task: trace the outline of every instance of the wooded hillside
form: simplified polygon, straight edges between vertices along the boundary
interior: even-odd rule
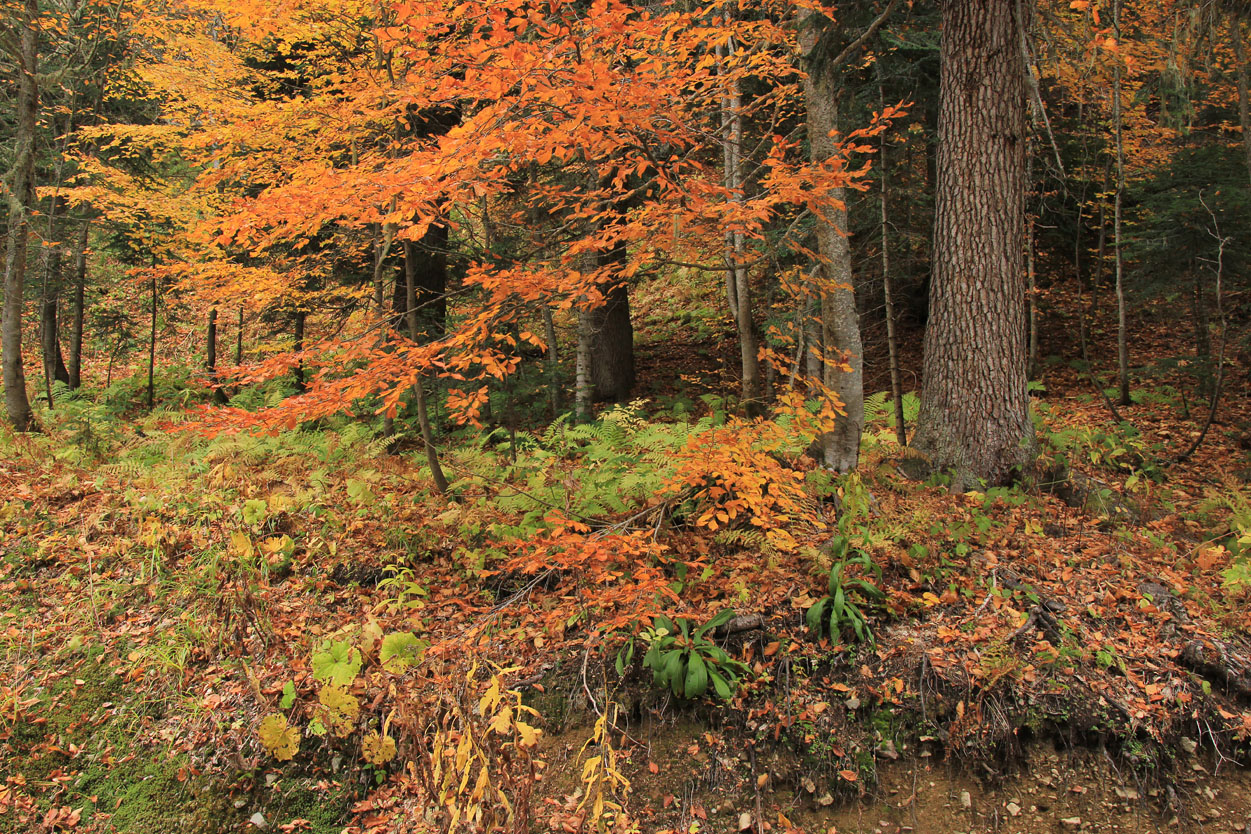
[[[282,0],[0,0],[0,154],[4,280],[0,365],[7,422],[0,432],[0,831],[844,831],[858,806],[889,831],[1108,829],[1251,821],[1244,771],[1251,732],[1251,405],[1248,401],[1251,299],[1251,5],[1235,0],[898,0],[640,4],[616,0]],[[1117,791],[1022,801],[1046,742],[1090,751]],[[948,778],[933,801],[916,787],[941,760]],[[1092,773],[1070,749],[1054,772]]]

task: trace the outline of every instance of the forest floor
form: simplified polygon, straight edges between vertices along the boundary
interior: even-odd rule
[[[872,406],[860,475],[827,483],[801,457],[787,461],[815,490],[813,522],[787,529],[795,544],[778,547],[747,530],[700,531],[673,507],[654,513],[664,480],[642,480],[623,506],[603,506],[603,493],[663,461],[684,437],[664,415],[636,416],[568,443],[550,432],[526,443],[463,443],[445,456],[460,485],[451,501],[434,495],[417,455],[391,455],[366,426],[352,420],[272,437],[194,435],[175,411],[125,421],[86,401],[63,404],[39,436],[0,439],[0,647],[0,832],[225,832],[229,831],[396,832],[437,830],[451,808],[483,827],[510,814],[533,830],[893,832],[1251,830],[1251,577],[1240,549],[1251,545],[1248,362],[1229,376],[1219,419],[1192,460],[1170,462],[1195,434],[1204,410],[1167,376],[1145,382],[1115,424],[1078,363],[1046,354],[1036,404],[1044,473],[1014,488],[952,494],[939,481],[910,481],[880,397]],[[652,614],[702,624],[726,609],[735,616],[691,644],[732,684],[731,698],[678,698],[643,665]],[[804,613],[824,600],[843,537],[878,570],[847,562],[842,598],[864,615],[872,641],[845,624],[813,633]],[[554,501],[597,518],[577,539],[586,562],[561,563],[573,551],[536,522]],[[642,366],[691,362],[690,378],[706,379],[722,348],[712,336],[695,345],[644,352]],[[1163,358],[1175,349],[1164,327],[1134,350]],[[656,390],[650,396],[698,403],[705,390]],[[858,593],[852,576],[883,593]]]

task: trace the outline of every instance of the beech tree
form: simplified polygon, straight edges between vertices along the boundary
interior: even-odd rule
[[[948,0],[944,3],[934,255],[929,321],[925,336],[921,407],[914,445],[934,467],[954,469],[957,489],[978,480],[1003,484],[1030,458],[1034,440],[1027,404],[1024,257],[1025,137],[1025,67],[1020,51],[1019,6],[1012,0]]]

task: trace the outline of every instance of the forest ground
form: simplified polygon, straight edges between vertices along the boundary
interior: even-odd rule
[[[660,465],[629,438],[667,437],[665,415],[653,414],[623,435],[600,435],[533,466],[534,447],[465,443],[446,455],[462,486],[452,502],[434,495],[416,454],[391,455],[360,422],[346,421],[274,437],[200,436],[176,429],[177,411],[125,421],[88,402],[65,404],[39,437],[3,437],[0,461],[0,593],[0,831],[419,831],[437,823],[421,788],[434,758],[408,727],[439,728],[459,714],[458,741],[482,718],[542,728],[537,744],[499,740],[479,725],[485,788],[528,808],[532,830],[576,830],[597,816],[606,829],[653,831],[851,831],[1248,830],[1251,649],[1247,576],[1237,553],[1248,533],[1249,362],[1235,361],[1217,422],[1197,454],[1183,465],[1168,462],[1195,434],[1202,409],[1173,376],[1140,377],[1126,427],[1113,423],[1074,354],[1072,311],[1052,309],[1044,327],[1042,388],[1035,393],[1044,473],[1014,488],[952,495],[941,483],[908,480],[885,406],[873,408],[860,475],[826,487],[820,523],[791,530],[798,547],[773,549],[749,531],[711,535],[669,518],[663,576],[675,593],[663,612],[698,624],[729,608],[737,617],[711,637],[744,667],[732,700],[677,699],[624,651],[630,628],[596,629],[634,601],[628,575],[588,588],[576,570],[538,569],[500,543],[536,509],[525,496],[536,489],[576,507],[621,466]],[[693,401],[728,385],[715,326],[696,343],[660,342],[642,347],[643,388],[654,402]],[[876,640],[812,634],[803,614],[824,595],[836,537],[845,536],[882,571],[858,574],[885,593],[883,602],[846,592],[863,610]],[[1167,309],[1145,309],[1135,329],[1134,362],[1166,368],[1185,335]],[[331,707],[317,685],[337,644],[352,708]],[[385,635],[412,633],[432,645],[419,665],[389,663]],[[276,711],[297,728],[293,753],[257,730]],[[534,715],[481,700],[493,679],[519,694]],[[1092,356],[1110,357],[1108,334],[1095,333]],[[617,531],[635,518],[634,507],[611,514]],[[395,735],[399,756],[367,747]],[[652,387],[658,367],[680,382]],[[788,461],[813,480],[811,462]],[[480,776],[468,752],[464,778]]]

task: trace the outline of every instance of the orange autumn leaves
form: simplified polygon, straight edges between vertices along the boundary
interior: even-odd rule
[[[215,303],[307,310],[311,315],[303,360],[314,371],[308,391],[269,414],[221,414],[229,423],[287,424],[346,409],[361,396],[382,393],[384,410],[393,411],[420,376],[441,375],[461,383],[460,403],[472,404],[483,381],[513,372],[517,349],[500,341],[513,329],[532,331],[544,307],[558,312],[595,306],[613,281],[645,279],[681,264],[709,283],[720,281],[725,234],[741,234],[749,243],[743,256],[759,274],[778,245],[804,250],[804,214],[826,214],[834,188],[857,185],[866,170],[848,159],[895,112],[844,138],[844,153],[811,164],[800,141],[804,116],[796,44],[797,4],[769,0],[741,5],[731,17],[724,6],[642,8],[613,0],[597,0],[588,7],[560,2],[285,3],[279,16],[269,6],[186,0],[169,11],[178,22],[146,78],[185,80],[189,66],[200,70],[202,83],[169,99],[186,129],[181,152],[196,165],[198,187],[216,195],[201,220],[198,251],[184,255],[186,284]],[[434,346],[378,345],[377,333],[386,326],[356,304],[329,252],[370,249],[384,235],[400,244],[421,238],[435,225],[447,226],[463,271],[453,327]],[[748,90],[736,113],[750,125],[743,190],[726,187],[722,167],[723,113],[730,90]],[[275,361],[247,372],[251,380],[289,371],[291,361]]]

